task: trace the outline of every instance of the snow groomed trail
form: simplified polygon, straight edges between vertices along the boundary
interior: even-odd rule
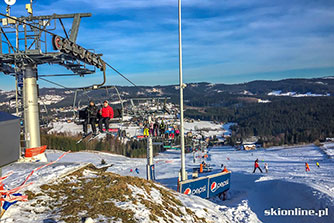
[[[284,148],[280,147],[268,149],[261,149],[253,151],[238,151],[233,148],[229,147],[212,148],[209,153],[210,163],[215,170],[220,169],[221,164],[226,165],[228,169],[232,171],[231,184],[231,189],[229,193],[229,200],[222,202],[216,199],[211,200],[219,205],[228,207],[219,209],[226,210],[239,207],[240,210],[244,209],[243,213],[237,213],[242,216],[247,216],[248,212],[250,211],[256,214],[260,221],[267,222],[334,222],[334,164],[333,160],[327,158],[317,146],[309,145],[310,146]],[[178,151],[168,151],[159,155],[156,159],[171,159],[176,165],[161,164],[157,166],[158,175],[158,182],[175,189],[175,182],[177,179],[177,175],[170,176],[170,173],[177,172],[179,168]],[[318,210],[328,208],[329,216],[318,217],[302,216],[265,216],[264,210],[271,208],[290,209],[298,208]],[[264,172],[264,163],[269,163],[269,173],[252,173],[254,162],[257,157],[260,161],[260,166]],[[194,166],[192,159],[192,155],[188,154],[187,159],[188,171]],[[311,172],[306,173],[304,165],[305,161],[309,163],[311,168]],[[320,168],[316,167],[317,160],[320,164]],[[202,160],[197,160],[195,164],[199,164]],[[241,219],[237,222],[248,222]]]
[[[211,208],[219,218],[231,222],[315,222],[330,223],[334,222],[334,161],[330,159],[316,146],[309,145],[307,146],[285,148],[281,147],[251,151],[238,151],[231,147],[210,148],[208,161],[216,172],[220,171],[221,164],[226,165],[228,169],[232,171],[231,188],[228,194],[228,200],[222,201],[216,198],[207,200],[192,196],[182,202],[187,206],[194,208],[199,212],[203,209]],[[146,159],[132,159],[117,155],[94,152],[79,152],[68,154],[59,162],[33,175],[31,180],[36,182],[27,189],[34,190],[39,185],[49,182],[70,170],[89,162],[98,165],[103,158],[107,163],[115,164],[107,170],[125,176],[137,176],[141,178],[146,178],[145,171]],[[176,191],[176,185],[180,163],[180,151],[169,150],[155,157],[156,173],[157,182]],[[293,209],[297,208],[318,210],[328,208],[328,216],[319,217],[315,216],[266,216],[264,211],[272,208],[279,209]],[[5,181],[9,187],[13,187],[20,183],[31,170],[41,164],[27,164],[15,163],[3,169],[4,174],[12,170],[16,173]],[[18,209],[13,208],[8,211],[3,222],[9,222],[21,220],[29,220],[22,217]],[[254,162],[258,157],[262,170],[265,162],[269,164],[269,173],[252,173]],[[193,154],[187,154],[186,161],[188,173],[190,179],[192,167],[198,167],[202,159],[198,159],[193,164]],[[50,151],[47,154],[49,161],[55,160],[62,152]],[[306,174],[304,165],[305,161],[310,164],[311,171]],[[139,168],[139,174],[129,170]],[[316,167],[315,162],[320,162],[320,168]],[[21,203],[19,207],[24,207],[25,203]],[[35,210],[31,206],[32,216]]]

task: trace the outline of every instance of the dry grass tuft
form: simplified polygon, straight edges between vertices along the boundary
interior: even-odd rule
[[[199,218],[189,209],[184,207],[180,200],[178,200],[172,192],[149,181],[137,177],[121,176],[113,173],[105,172],[91,165],[77,171],[52,185],[43,185],[40,187],[42,192],[35,194],[27,190],[26,193],[33,202],[31,206],[34,207],[42,203],[49,208],[45,211],[54,216],[59,216],[59,220],[71,223],[81,222],[82,217],[90,217],[94,219],[99,219],[102,215],[105,219],[130,223],[141,222],[136,218],[136,214],[133,209],[140,204],[150,211],[149,218],[151,222],[159,222],[159,217],[163,219],[167,222],[173,222],[174,217],[178,217],[182,220],[185,215],[189,216],[194,220],[191,222],[206,222],[204,218]],[[161,201],[155,201],[151,194],[153,188],[160,192]],[[129,203],[134,208],[126,209],[117,206],[117,202]],[[134,194],[129,185],[142,189],[143,194]],[[51,199],[42,199],[43,196],[47,196]],[[182,209],[186,209],[186,214]]]

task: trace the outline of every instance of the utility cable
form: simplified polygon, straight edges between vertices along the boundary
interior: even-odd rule
[[[122,74],[116,69],[112,66],[106,62],[104,63],[113,70],[122,77],[134,86],[137,87],[139,87],[135,84],[130,80]]]
[[[63,88],[66,89],[71,89],[65,86],[52,81],[48,80],[44,78],[39,77],[39,79],[50,83]]]

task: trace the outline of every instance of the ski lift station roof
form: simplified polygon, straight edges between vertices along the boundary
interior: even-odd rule
[[[4,112],[0,111],[0,122],[8,121],[10,120],[19,119],[19,117],[11,115],[11,114]]]
[[[20,119],[17,117],[7,113],[3,112],[0,111],[0,168],[13,162],[15,162],[19,159],[20,155]]]

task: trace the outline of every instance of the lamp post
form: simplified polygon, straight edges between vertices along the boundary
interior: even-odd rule
[[[184,129],[184,122],[183,117],[184,119],[183,108],[183,89],[184,89],[186,85],[184,83],[183,85],[182,56],[182,39],[181,20],[181,0],[178,0],[178,25],[179,31],[178,29],[179,37],[179,74],[180,94],[180,126],[181,146],[181,181],[183,181],[187,179],[187,175],[185,167],[185,148]]]

